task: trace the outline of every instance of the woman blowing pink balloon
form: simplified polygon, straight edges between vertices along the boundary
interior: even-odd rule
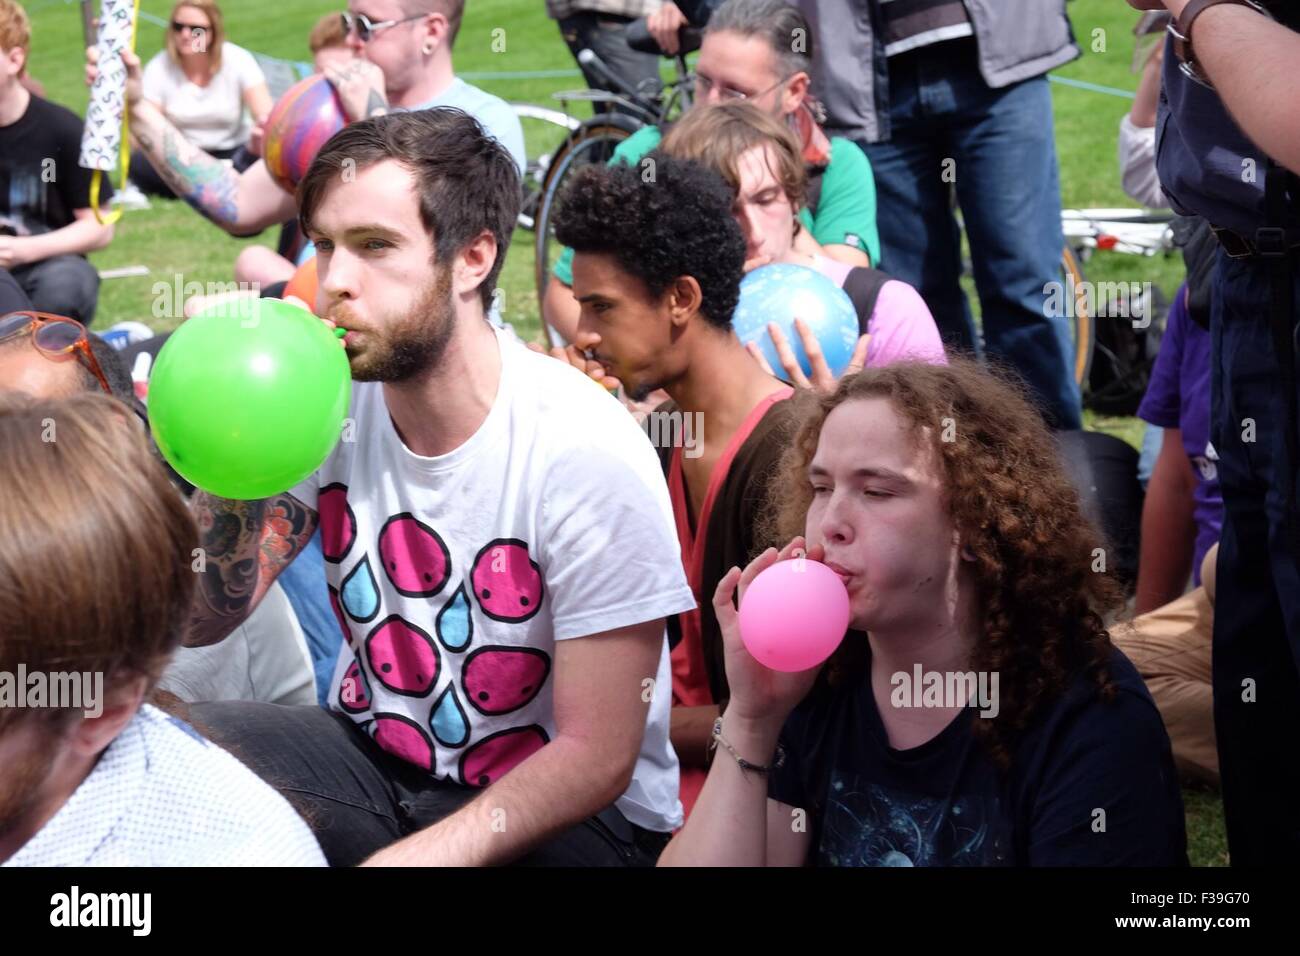
[[[1117,605],[1117,592],[1105,570],[1105,546],[1083,514],[1050,435],[1020,391],[964,359],[947,366],[901,363],[848,376],[828,395],[806,394],[804,415],[773,487],[773,539],[790,543],[726,574],[713,602],[723,632],[730,699],[716,729],[713,765],[694,811],[659,862],[675,865],[1186,865],[1182,801],[1164,726],[1138,674],[1110,641],[1102,616]],[[741,641],[734,599],[766,568],[803,552],[839,574],[850,596],[850,631],[825,667],[783,674],[758,664]]]

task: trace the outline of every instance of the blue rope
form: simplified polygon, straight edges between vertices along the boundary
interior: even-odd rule
[[[1135,99],[1135,92],[1129,91],[1064,77],[1049,75],[1049,81],[1072,87],[1129,99]]]
[[[525,71],[516,71],[460,72],[456,75],[468,81],[545,79],[582,76],[581,70],[575,69],[560,69]]]

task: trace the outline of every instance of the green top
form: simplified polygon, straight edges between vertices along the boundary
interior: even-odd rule
[[[880,246],[876,223],[876,201],[874,181],[869,161],[864,151],[850,141],[832,136],[829,163],[824,173],[815,216],[805,207],[799,213],[801,221],[819,243],[848,245],[867,252],[874,267],[880,265]],[[609,162],[633,165],[659,145],[662,135],[658,127],[646,126],[618,144]],[[553,275],[566,285],[572,286],[572,249],[564,248],[553,269]]]

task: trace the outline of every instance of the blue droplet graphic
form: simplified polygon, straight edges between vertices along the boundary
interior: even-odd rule
[[[463,583],[439,613],[436,622],[436,631],[441,642],[449,651],[463,651],[471,642],[473,629],[469,602]]]
[[[375,578],[370,566],[369,558],[366,554],[359,563],[342,583],[340,590],[341,601],[348,614],[355,620],[362,622],[368,621],[376,615],[379,609],[379,595]]]
[[[454,686],[449,685],[439,698],[431,713],[430,724],[434,736],[438,743],[447,747],[461,747],[467,742],[469,735],[469,724],[454,691]]]

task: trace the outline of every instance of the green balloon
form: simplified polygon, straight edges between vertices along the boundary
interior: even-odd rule
[[[336,446],[350,402],[351,378],[347,354],[329,328],[316,315],[276,299],[259,299],[244,310],[219,305],[189,318],[177,329],[159,352],[150,379],[148,405],[150,424],[158,447],[177,472],[198,487],[220,497],[241,500],[260,499],[283,493],[314,472]]]

